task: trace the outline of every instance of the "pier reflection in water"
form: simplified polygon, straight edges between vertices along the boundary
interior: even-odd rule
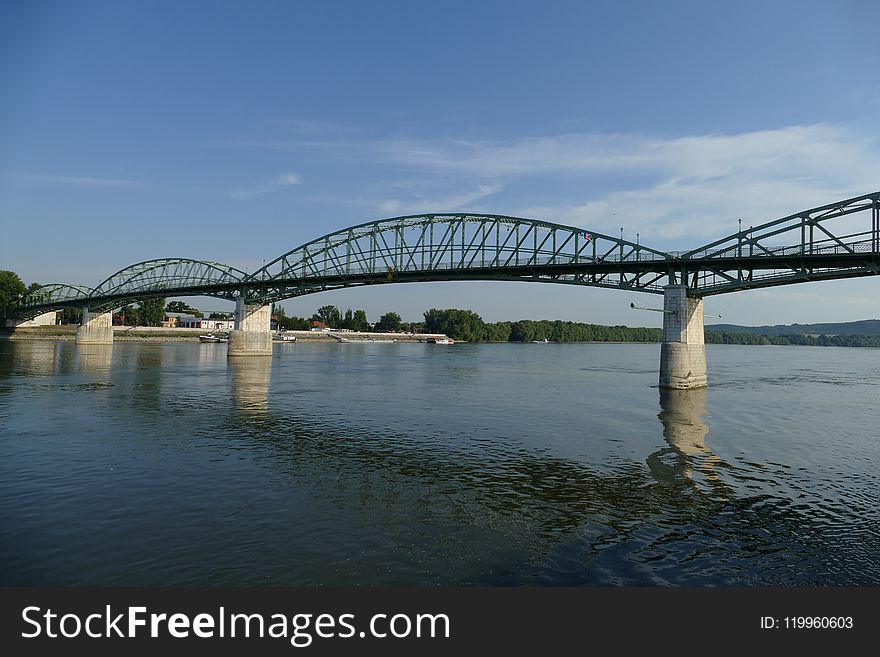
[[[0,342],[0,350],[9,354],[5,358],[0,355],[0,374],[24,375],[32,377],[37,376],[50,376],[60,372],[68,371],[70,366],[70,349],[65,350],[69,345],[51,341]],[[66,359],[62,357],[66,350]]]
[[[648,457],[648,463],[655,475],[666,476],[680,476],[699,484],[701,477],[718,493],[723,492],[724,485],[716,470],[720,463],[720,458],[705,444],[709,429],[707,422],[707,398],[708,390],[706,387],[688,390],[660,389],[660,411],[657,416],[663,426],[663,436],[671,448],[657,452]]]
[[[424,345],[325,346],[297,345],[270,358],[227,361],[224,345],[116,344],[112,353],[76,350],[74,345],[0,344],[0,559],[0,585],[315,585],[856,584],[880,581],[880,551],[875,540],[880,498],[872,465],[880,455],[868,431],[873,413],[864,402],[880,391],[880,351],[839,352],[822,365],[830,374],[802,373],[804,355],[794,348],[731,348],[712,355],[723,383],[706,390],[658,392],[651,345],[462,345],[461,349],[426,349]],[[770,354],[787,377],[785,386],[752,375],[756,361]],[[806,355],[819,361],[831,351],[814,349]],[[784,394],[792,411],[778,412]]]
[[[267,357],[234,358],[228,361],[228,369],[230,377],[233,405],[237,412],[253,416],[262,416],[266,414],[268,407],[268,393],[271,376],[272,359]]]
[[[109,376],[110,372],[113,350],[112,345],[75,345],[75,353],[81,372],[88,374],[101,375],[105,377]]]

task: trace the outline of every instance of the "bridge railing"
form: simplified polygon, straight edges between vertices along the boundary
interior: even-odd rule
[[[751,250],[750,256],[768,255],[815,254],[821,249],[828,254],[834,253],[837,246],[837,253],[865,252],[866,248],[863,242],[872,242],[867,251],[880,251],[880,191],[867,194],[804,211],[742,230],[687,252],[676,254],[685,260],[742,257],[745,250]],[[847,235],[837,235],[831,226],[838,225],[841,218],[848,217],[858,222],[860,212],[865,221],[865,230]],[[848,240],[857,244],[852,247],[847,246]]]
[[[838,237],[812,241],[802,244],[768,245],[757,241],[745,240],[742,243],[719,250],[710,250],[698,252],[690,252],[677,254],[689,260],[732,259],[771,257],[777,256],[816,255],[838,255],[850,253],[869,253],[875,251],[876,246],[872,231],[863,231]]]

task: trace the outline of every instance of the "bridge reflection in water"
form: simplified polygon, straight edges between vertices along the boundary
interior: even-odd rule
[[[802,449],[787,451],[792,467],[764,467],[766,458],[746,435],[742,449],[730,450],[749,411],[737,410],[723,387],[682,391],[629,390],[647,373],[621,371],[617,347],[591,350],[591,373],[557,366],[585,347],[558,346],[558,360],[546,348],[476,347],[460,358],[401,347],[396,359],[291,345],[298,358],[240,359],[227,363],[223,345],[117,344],[107,375],[108,349],[80,351],[86,345],[0,342],[0,417],[9,473],[20,463],[22,494],[8,486],[1,500],[17,538],[0,543],[7,567],[0,582],[86,584],[352,585],[849,584],[875,581],[880,571],[871,541],[876,532],[876,492],[862,472],[843,482],[804,475]],[[542,424],[530,421],[538,411],[575,407],[583,394],[569,391],[588,376],[596,377],[594,408],[607,410],[616,398],[622,412],[564,412]],[[737,365],[766,357],[742,347],[727,359]],[[540,388],[547,371],[561,378],[564,386]],[[527,387],[540,403],[509,394]],[[70,375],[51,382],[40,378],[55,372]],[[421,382],[428,382],[430,403],[424,403]],[[798,436],[779,435],[781,449]],[[64,551],[57,548],[58,531],[65,531]]]
[[[271,375],[271,359],[255,358],[247,359],[233,359],[229,361],[229,370],[231,374],[231,384],[233,403],[236,412],[251,416],[265,416],[268,409],[268,392]]]
[[[707,388],[699,388],[687,390],[668,389],[660,388],[660,411],[657,416],[663,426],[663,435],[670,447],[651,454],[647,460],[652,472],[662,479],[683,478],[698,484],[701,477],[708,483],[715,493],[725,497],[724,491],[726,487],[716,471],[719,465],[723,465],[720,458],[706,445],[706,438],[709,433],[709,427],[707,423]]]
[[[83,373],[98,374],[106,376],[109,375],[113,350],[111,345],[99,345],[80,344],[76,346],[75,353],[80,368]]]

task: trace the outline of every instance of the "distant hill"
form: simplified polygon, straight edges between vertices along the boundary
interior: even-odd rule
[[[706,331],[712,331],[755,334],[769,336],[794,335],[847,335],[876,336],[880,335],[880,320],[875,319],[850,322],[761,326],[754,327],[729,324],[714,324],[705,326]]]

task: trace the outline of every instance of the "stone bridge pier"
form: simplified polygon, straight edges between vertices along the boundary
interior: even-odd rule
[[[707,370],[704,339],[703,299],[688,297],[686,285],[672,285],[664,288],[664,308],[663,339],[661,347],[659,387],[663,388],[676,389],[687,389],[707,386]]]
[[[272,342],[270,326],[271,312],[269,305],[247,304],[242,298],[236,302],[235,329],[230,331],[228,343],[228,358],[251,356],[272,356]]]
[[[90,313],[86,305],[82,310],[82,314],[81,325],[77,327],[76,337],[75,340],[76,344],[91,345],[112,345],[113,341],[112,312],[94,313]]]

